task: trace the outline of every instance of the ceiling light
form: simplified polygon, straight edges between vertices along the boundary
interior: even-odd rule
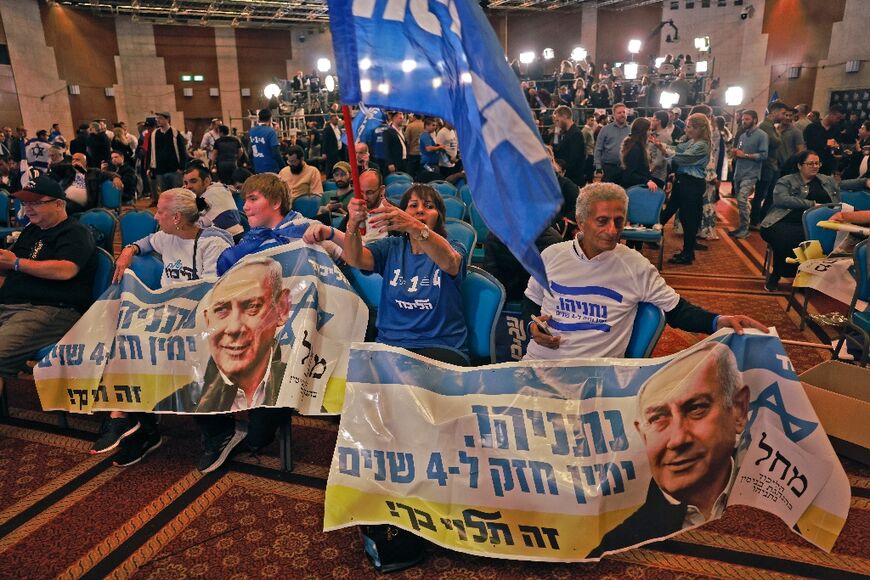
[[[744,91],[742,87],[736,86],[731,86],[726,89],[725,94],[725,99],[726,105],[734,107],[738,106],[742,103],[744,95]]]
[[[535,53],[531,51],[520,53],[519,59],[522,64],[528,64],[532,63],[535,59]]]

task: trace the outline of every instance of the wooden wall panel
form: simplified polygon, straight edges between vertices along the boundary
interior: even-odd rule
[[[50,8],[45,4],[40,4],[40,12],[47,45],[53,48],[60,78],[66,81],[68,85],[79,85],[80,95],[68,95],[73,123],[77,124],[99,118],[106,118],[110,125],[117,117],[114,99],[105,95],[105,89],[117,83],[114,58],[118,53],[117,39],[113,20],[94,16],[85,12],[58,6]]]
[[[218,67],[214,29],[207,27],[174,26],[166,25],[154,25],[154,37],[157,56],[164,59],[167,83],[174,85],[177,106],[185,115],[185,129],[193,132],[194,143],[198,144],[210,119],[216,117],[222,117],[221,98],[209,96],[209,87],[219,87]],[[204,82],[182,82],[181,74],[200,74],[204,76]],[[193,97],[187,97],[183,95],[183,88],[193,88]]]
[[[241,97],[242,110],[263,108],[267,103],[262,92],[265,86],[271,82],[273,78],[288,79],[287,60],[292,59],[292,30],[239,29],[235,31],[240,88],[251,88],[251,97]]]
[[[800,103],[812,103],[818,62],[827,58],[833,24],[843,19],[846,0],[769,0],[765,3],[763,31],[769,35],[765,63],[771,66],[769,96],[776,90],[780,99],[792,105]],[[788,66],[804,65],[799,78],[791,80],[787,78]]]
[[[0,65],[0,127],[5,126],[15,127],[21,125],[22,121],[20,106],[16,85],[11,65]],[[0,43],[7,44],[6,34],[2,22],[2,17],[0,17]]]
[[[517,59],[521,51],[534,51],[540,59],[544,48],[554,48],[555,58],[548,63],[544,63],[544,72],[548,74],[558,67],[561,60],[570,58],[571,50],[580,44],[580,33],[582,16],[580,12],[557,14],[545,12],[509,12],[505,16],[491,17],[490,22],[503,29],[495,28],[510,61]]]
[[[644,65],[649,62],[649,57],[658,55],[659,41],[659,35],[655,36],[652,40],[647,40],[650,34],[662,21],[662,4],[654,4],[621,11],[599,9],[597,20],[597,35],[596,64],[605,63],[624,62],[629,60],[628,44],[631,39],[640,39],[643,43],[641,51],[636,57],[636,61]]]

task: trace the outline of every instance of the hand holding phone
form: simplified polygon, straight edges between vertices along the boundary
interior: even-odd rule
[[[553,336],[552,332],[547,324],[547,321],[537,316],[532,316],[532,321],[537,327],[539,331],[549,336]]]

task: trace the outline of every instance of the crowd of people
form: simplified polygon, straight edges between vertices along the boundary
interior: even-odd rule
[[[239,139],[217,118],[195,148],[164,111],[138,125],[134,134],[120,121],[110,131],[103,120],[82,126],[69,143],[56,126],[28,140],[23,128],[0,137],[0,185],[21,201],[20,223],[26,226],[9,248],[0,251],[0,376],[16,376],[39,348],[60,339],[90,305],[95,265],[95,240],[73,215],[98,205],[101,185],[110,180],[127,202],[150,194],[160,230],[121,249],[113,281],[118,282],[137,254],[159,253],[164,265],[161,286],[168,287],[186,280],[215,279],[246,255],[295,240],[321,245],[337,263],[385,275],[378,312],[369,336],[385,344],[406,347],[429,358],[469,366],[460,290],[473,249],[447,238],[445,201],[429,183],[438,179],[463,184],[465,173],[454,127],[440,119],[400,111],[383,114],[354,146],[364,200],[354,198],[347,145],[336,110],[323,114],[323,126],[304,142],[279,137],[269,109],[263,109],[248,132]],[[690,265],[715,235],[720,182],[730,176],[741,219],[730,235],[742,239],[756,226],[773,249],[774,267],[764,287],[775,291],[780,277],[794,275],[785,259],[800,231],[800,212],[815,204],[837,202],[840,186],[869,186],[870,123],[843,122],[843,111],[834,105],[824,117],[811,122],[808,109],[774,102],[761,124],[755,111],[742,111],[739,132],[734,137],[709,105],[696,105],[684,116],[679,107],[642,116],[615,100],[610,113],[578,115],[576,93],[551,110],[546,140],[564,200],[563,209],[538,240],[552,292],[530,279],[492,233],[485,242],[485,266],[503,282],[510,300],[523,300],[525,313],[532,318],[527,359],[624,356],[638,302],[651,302],[662,309],[670,326],[705,334],[722,328],[767,330],[763,323],[742,315],[716,314],[690,304],[669,286],[642,254],[618,242],[627,223],[628,189],[635,186],[668,192],[661,225],[676,217],[683,234],[683,248],[669,260],[674,265]],[[248,411],[248,432],[238,431],[233,413],[196,416],[202,436],[201,472],[213,471],[237,450],[258,451],[270,443],[288,410],[260,407],[274,404],[277,385],[269,385],[267,369],[247,365],[251,357],[216,357],[204,378],[233,411]],[[115,452],[114,464],[129,467],[162,443],[154,414],[111,412],[92,453]],[[274,329],[286,320],[288,305],[277,273],[254,261],[246,275],[260,279],[269,308],[232,331],[253,337],[257,324]],[[422,546],[410,547],[395,562],[377,549],[399,530],[369,527],[367,552],[380,569],[405,567],[422,558]],[[609,289],[588,316],[562,309],[577,287],[593,285]],[[385,175],[407,172],[415,181],[396,206],[385,199]],[[294,199],[311,193],[323,196],[316,217],[308,219],[293,209]],[[183,388],[157,405],[156,412],[185,409],[189,389]],[[426,300],[433,307],[407,313],[396,304]],[[208,413],[218,403],[202,398],[197,412]],[[861,212],[835,218],[868,220]],[[332,180],[336,188],[324,193],[324,179]],[[546,97],[529,89],[529,97],[544,101]],[[240,213],[232,195],[245,199]],[[855,181],[840,184],[832,174]],[[226,290],[234,282],[221,278]]]

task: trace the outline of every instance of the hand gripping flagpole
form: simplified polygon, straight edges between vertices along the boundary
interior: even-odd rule
[[[365,200],[365,197],[362,192],[359,178],[360,178],[355,151],[354,135],[349,105],[343,104],[342,111],[348,150],[348,158],[351,168],[352,182],[355,198]],[[365,227],[363,224],[360,228],[361,233],[365,235]]]

